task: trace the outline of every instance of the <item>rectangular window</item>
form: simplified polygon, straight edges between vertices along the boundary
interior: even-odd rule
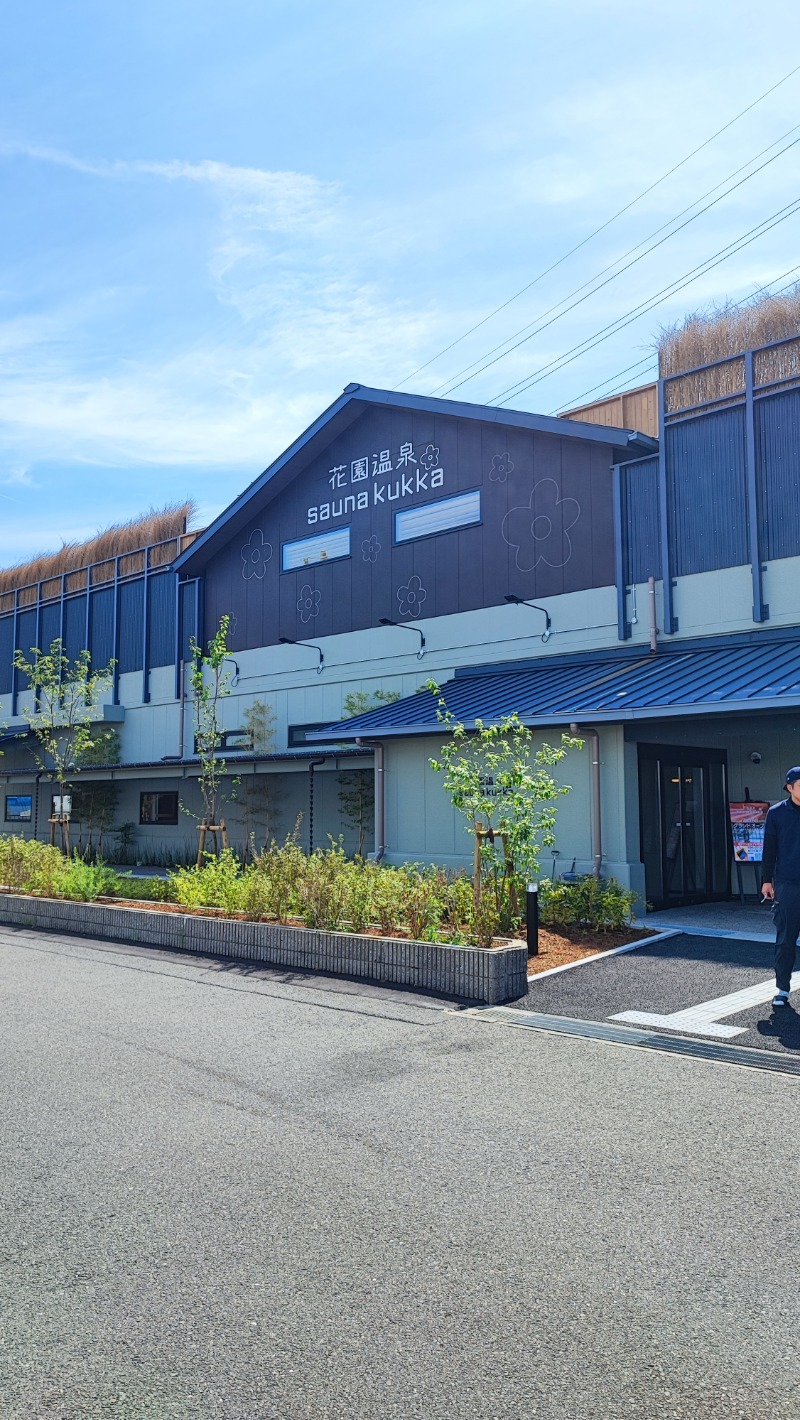
[[[398,544],[479,523],[481,519],[481,506],[480,489],[401,511],[395,513],[395,542]]]
[[[308,743],[308,733],[324,730],[331,721],[323,721],[314,723],[291,725],[288,728],[288,738],[287,742],[289,747],[296,747],[304,745]]]
[[[282,571],[299,569],[350,556],[350,526],[319,535],[282,544]]]
[[[30,822],[32,818],[32,795],[5,795],[5,822]]]
[[[148,792],[140,794],[140,824],[174,825],[178,823],[178,792]]]

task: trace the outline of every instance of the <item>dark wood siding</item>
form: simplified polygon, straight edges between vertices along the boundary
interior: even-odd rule
[[[611,453],[587,441],[445,416],[381,407],[367,410],[272,501],[265,491],[249,525],[210,560],[206,570],[206,624],[209,634],[224,613],[232,614],[231,648],[238,650],[276,643],[280,635],[304,640],[376,625],[381,617],[409,621],[501,604],[507,592],[529,599],[614,584]],[[395,513],[478,489],[481,497],[481,523],[395,544]],[[350,526],[351,557],[282,572],[281,545]],[[353,461],[367,457],[370,477],[352,483]],[[388,448],[391,471],[372,475],[376,459]],[[397,468],[401,445],[412,444],[414,461]],[[344,500],[366,493],[369,506],[358,510]],[[332,470],[342,468],[342,487],[331,489]],[[431,468],[441,469],[433,487]]]

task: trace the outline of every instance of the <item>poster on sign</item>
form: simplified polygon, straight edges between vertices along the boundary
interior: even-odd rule
[[[736,862],[761,862],[763,854],[764,831],[766,816],[770,806],[769,802],[753,801],[755,802],[730,802],[729,808],[733,845],[733,855]]]

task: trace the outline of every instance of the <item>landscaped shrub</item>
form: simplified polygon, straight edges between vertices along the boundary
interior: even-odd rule
[[[543,924],[557,927],[584,926],[595,931],[622,930],[630,924],[636,893],[626,889],[614,878],[602,879],[588,874],[572,884],[559,880],[542,879],[539,884],[539,902],[540,918]]]
[[[201,867],[179,869],[169,876],[177,902],[189,908],[206,907],[220,908],[228,915],[232,915],[239,909],[241,893],[241,869],[239,861],[230,849],[224,849],[218,857],[209,855]]]
[[[176,870],[168,879],[123,877],[101,863],[89,864],[77,856],[69,860],[48,844],[12,836],[0,836],[0,888],[91,902],[101,896],[175,903],[190,910],[209,908],[255,920],[300,920],[312,928],[361,932],[375,927],[383,936],[404,933],[416,940],[465,942],[487,947],[506,925],[500,916],[497,896],[485,886],[476,908],[472,881],[463,873],[454,874],[434,865],[407,864],[397,867],[344,856],[341,840],[308,856],[300,847],[295,831],[281,845],[273,842],[244,869],[231,849],[207,858],[202,866]],[[543,878],[538,886],[541,923],[556,927],[582,927],[601,932],[623,929],[630,924],[635,895],[615,880],[586,876],[573,883]]]
[[[400,870],[392,867],[372,864],[373,870],[371,886],[371,909],[374,919],[383,935],[389,935],[405,922],[405,897],[407,880]]]
[[[64,870],[61,879],[60,891],[64,896],[73,900],[90,902],[113,891],[117,876],[113,871],[99,863],[89,863],[77,856],[64,862]]]
[[[410,936],[416,940],[421,940],[429,929],[439,927],[444,915],[447,878],[443,870],[432,865],[404,864],[400,870],[406,882],[404,918],[408,925]]]
[[[266,913],[276,918],[280,922],[285,922],[289,916],[300,910],[301,886],[305,870],[305,855],[297,842],[298,826],[288,835],[281,846],[273,840],[267,848],[256,854],[252,867],[248,871],[260,876],[263,881],[263,900],[266,904]]]
[[[51,896],[60,896],[66,862],[60,850],[45,843],[12,835],[0,837],[0,885],[12,891],[22,891]]]
[[[167,879],[158,877],[133,877],[117,874],[109,894],[122,900],[152,901],[163,903],[176,901],[172,882]]]

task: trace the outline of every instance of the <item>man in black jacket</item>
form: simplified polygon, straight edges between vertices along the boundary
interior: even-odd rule
[[[776,928],[775,965],[777,991],[772,1003],[774,1008],[787,1006],[791,989],[797,942],[800,931],[800,765],[787,771],[786,783],[789,799],[771,807],[766,816],[762,863],[762,891],[764,898],[774,901],[773,916]]]

